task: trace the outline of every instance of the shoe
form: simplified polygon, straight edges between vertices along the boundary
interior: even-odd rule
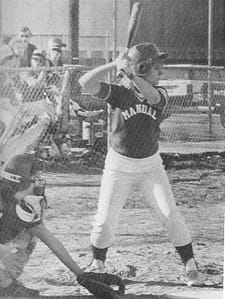
[[[187,263],[185,268],[186,272],[187,285],[190,287],[193,286],[200,287],[204,285],[203,279],[200,274],[197,268],[196,262],[195,262],[194,258],[191,258]]]
[[[190,286],[196,287],[200,287],[204,285],[204,282],[198,270],[191,270],[186,273],[187,281],[187,286],[192,287]]]
[[[92,272],[101,273],[105,273],[106,271],[105,266],[102,260],[97,259],[93,259],[92,263],[90,267],[90,271]]]
[[[0,297],[5,297],[9,296],[16,297],[38,297],[39,295],[39,291],[37,290],[31,289],[24,286],[15,281],[7,287],[5,288],[0,287]]]

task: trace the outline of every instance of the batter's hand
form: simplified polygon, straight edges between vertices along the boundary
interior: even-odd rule
[[[107,273],[106,273],[85,272],[79,275],[78,274],[77,280],[80,285],[84,287],[91,293],[98,298],[116,299],[120,299],[124,294],[125,290],[125,285],[122,279],[119,277],[115,275]],[[118,290],[113,290],[112,285],[117,286],[118,286]]]
[[[117,77],[121,77],[126,76],[129,78],[133,76],[132,63],[132,62],[128,54],[129,49],[125,49],[125,51],[119,55],[117,59],[116,58],[117,73]]]

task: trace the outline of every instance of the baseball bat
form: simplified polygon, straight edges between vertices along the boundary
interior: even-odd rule
[[[141,13],[141,3],[139,2],[135,2],[132,7],[131,13],[129,18],[127,30],[127,37],[126,48],[128,49],[131,47],[134,36],[135,36],[136,30],[138,26]],[[121,78],[124,76],[124,72],[123,70],[119,70],[118,74],[117,72],[117,77]]]
[[[139,2],[135,2],[132,7],[132,9],[128,23],[127,34],[127,42],[126,47],[129,48],[131,46],[133,38],[135,35],[136,30],[138,26],[139,20],[141,13],[141,3]]]

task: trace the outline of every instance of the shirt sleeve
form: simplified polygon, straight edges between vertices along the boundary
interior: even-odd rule
[[[154,105],[161,109],[164,109],[168,102],[168,94],[165,88],[161,87],[159,87],[157,86],[156,88],[158,91],[160,95],[160,99],[161,98],[159,103],[156,105]]]
[[[122,108],[125,100],[127,98],[128,94],[127,95],[128,89],[123,86],[121,86],[117,84],[113,84],[101,81],[100,84],[100,91],[94,96],[97,97],[99,99],[104,100],[111,105],[112,109],[118,108]]]

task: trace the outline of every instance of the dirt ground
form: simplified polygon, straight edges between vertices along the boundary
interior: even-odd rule
[[[208,291],[219,289],[222,291],[223,275],[223,238],[225,183],[225,160],[223,155],[206,156],[203,157],[193,157],[189,159],[173,159],[169,157],[164,157],[165,163],[179,209],[185,218],[193,237],[194,250],[200,270],[205,277],[206,285],[203,290]],[[169,294],[175,291],[185,291],[189,289],[184,283],[184,270],[179,258],[173,247],[168,241],[167,234],[157,220],[152,209],[145,204],[139,191],[135,187],[121,215],[121,220],[118,233],[113,246],[109,249],[107,267],[110,272],[121,275],[126,284],[126,293],[135,295],[150,294],[159,296],[165,294]],[[94,171],[98,174],[91,174],[88,170],[89,174],[77,174],[73,172],[56,173],[50,172],[44,172],[47,180],[47,194],[49,202],[49,208],[46,212],[45,223],[52,233],[62,241],[67,249],[82,268],[87,270],[91,260],[91,255],[89,239],[91,226],[96,209],[101,176],[101,171]],[[87,291],[78,285],[74,276],[51,252],[44,244],[39,241],[37,247],[21,279],[28,286],[40,289],[43,296],[73,296],[88,295]]]

